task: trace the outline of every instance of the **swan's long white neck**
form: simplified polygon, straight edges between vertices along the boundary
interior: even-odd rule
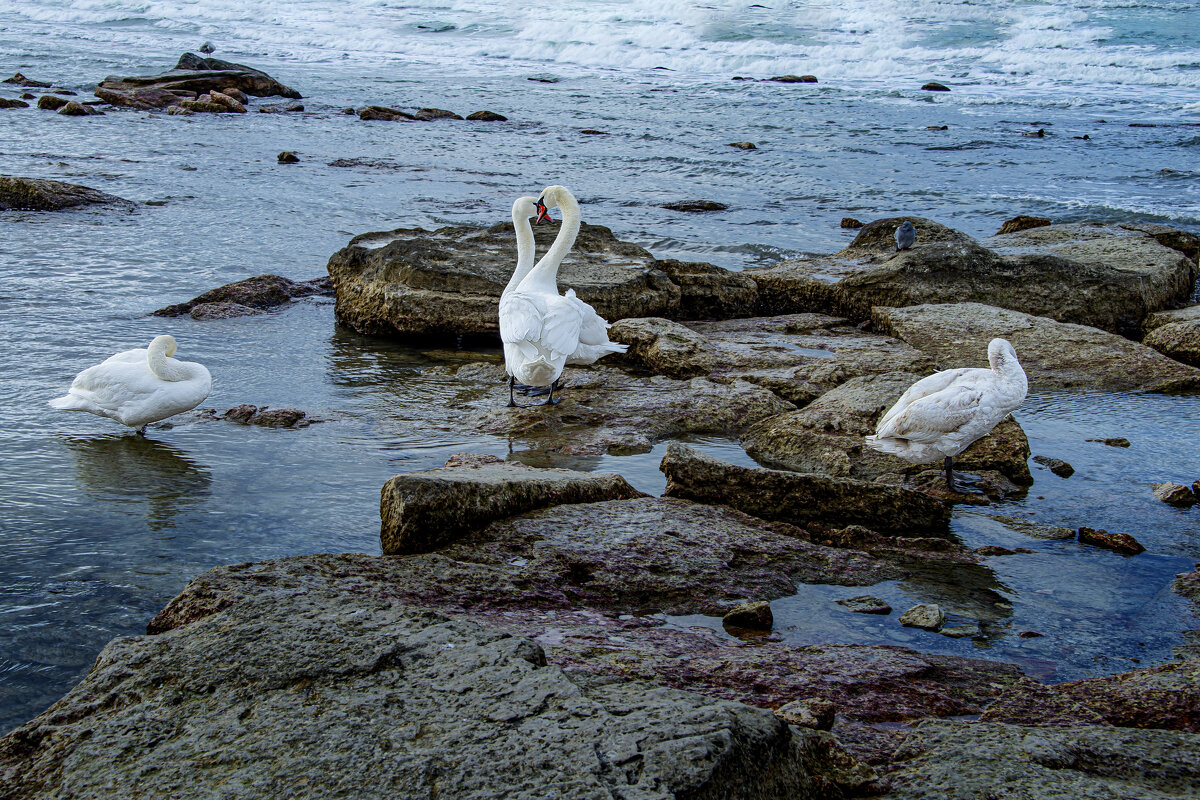
[[[996,348],[994,352],[989,352],[989,360],[992,370],[1005,381],[1024,394],[1028,387],[1028,380],[1025,372],[1018,360],[1014,351],[1007,347]]]
[[[160,336],[153,340],[147,350],[147,360],[150,371],[159,378],[165,381],[180,381],[190,379],[193,375],[193,371],[186,363],[178,361],[170,357],[176,350],[176,344],[173,338],[166,336]]]
[[[517,263],[513,274],[504,290],[505,295],[515,289],[528,273],[533,265],[533,260],[535,243],[529,216],[514,205],[512,217],[517,247]]]
[[[577,200],[568,192],[563,190],[558,193],[557,204],[562,213],[562,223],[559,233],[551,247],[530,271],[525,282],[529,287],[557,293],[557,272],[562,261],[574,245],[581,223],[581,215]]]

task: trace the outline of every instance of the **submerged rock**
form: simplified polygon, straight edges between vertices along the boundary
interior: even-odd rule
[[[743,150],[756,150],[757,146],[752,142],[746,141],[732,142],[728,146]]]
[[[18,100],[0,97],[0,109],[13,108],[26,108],[30,107],[28,103],[22,100]]]
[[[294,152],[288,151],[281,151],[277,157],[277,162],[281,164],[288,164],[299,163],[300,159]]]
[[[1057,458],[1041,455],[1037,455],[1032,458],[1037,463],[1047,467],[1054,474],[1062,478],[1069,478],[1074,474],[1075,470],[1069,463]]]
[[[947,92],[951,90],[941,83],[932,81],[922,85],[921,89],[927,91],[932,91]]]
[[[845,607],[853,612],[871,614],[890,614],[893,610],[889,604],[878,598],[868,595],[862,595],[855,597],[837,600],[836,603]]]
[[[364,108],[358,112],[359,118],[365,121],[381,120],[382,121],[415,121],[417,118],[413,115],[400,110],[382,106],[372,105]]]
[[[430,552],[494,521],[552,505],[593,502],[642,496],[618,474],[594,474],[561,469],[536,469],[517,462],[506,462],[494,457],[463,454],[451,457],[443,467],[395,476],[385,483],[381,492],[381,541],[385,555]]]
[[[686,201],[678,201],[662,204],[660,207],[670,210],[695,213],[728,210],[728,205],[710,200],[688,200]]]
[[[128,200],[87,187],[53,180],[4,176],[0,176],[0,211],[12,209],[50,211],[85,205],[122,205],[132,209],[133,204]]]
[[[874,309],[873,318],[879,328],[936,357],[939,365],[944,369],[979,365],[980,354],[985,352],[991,338],[1002,337],[1012,342],[1032,388],[1050,389],[1081,388],[1126,391],[1179,392],[1200,389],[1200,371],[1167,358],[1143,345],[1095,328],[1059,322],[1046,318],[975,303],[959,303]]]
[[[68,104],[71,101],[67,98],[51,94],[46,94],[39,98],[37,104],[38,108],[44,110],[57,110]]]
[[[1131,535],[1124,533],[1111,533],[1104,529],[1093,529],[1089,527],[1080,527],[1078,531],[1079,541],[1084,544],[1088,544],[1113,550],[1124,555],[1134,555],[1144,552],[1145,548]]]
[[[268,406],[259,407],[249,404],[242,404],[226,410],[222,415],[223,418],[240,424],[274,428],[303,428],[320,421],[309,417],[306,412],[291,408],[268,410]]]
[[[237,89],[248,95],[261,96],[281,96],[299,100],[300,93],[280,83],[263,72],[246,66],[212,58],[204,58],[186,52],[171,70],[156,75],[127,77],[109,76],[97,86],[96,96],[115,105],[126,105],[139,108],[164,107],[177,104],[180,100],[215,91],[219,92],[228,87]]]
[[[498,335],[498,300],[517,260],[511,222],[484,229],[469,227],[446,227],[431,232],[416,228],[360,235],[331,258],[327,267],[337,294],[336,316],[341,323],[361,333],[386,336],[427,336]],[[616,239],[607,227],[584,224],[571,253],[565,258],[557,280],[561,289],[573,288],[607,320],[673,312],[679,305],[681,289],[662,272],[651,254],[636,245]],[[558,233],[558,224],[537,226],[538,237],[552,238]]]
[[[297,282],[280,276],[265,274],[228,284],[206,292],[189,301],[161,308],[153,312],[154,316],[171,317],[189,314],[195,319],[220,319],[232,316],[242,316],[289,304],[295,299],[310,296],[328,296],[333,293],[328,279],[323,277],[304,282]]]
[[[758,631],[771,631],[774,621],[772,610],[768,601],[751,601],[737,606],[725,614],[722,619],[723,625],[727,627]]]
[[[507,121],[508,118],[500,114],[487,110],[480,110],[467,115],[466,119],[474,121]]]
[[[719,460],[678,442],[671,442],[660,466],[668,478],[665,496],[686,498],[699,502],[720,503],[764,519],[785,521],[801,525],[818,522],[835,526],[862,525],[884,533],[944,532],[950,516],[949,505],[926,494],[902,487],[815,474],[736,466]]]
[[[889,774],[891,800],[929,800],[948,797],[1062,798],[1171,798],[1189,795],[1200,780],[1200,736],[1175,732],[1091,726],[1031,728],[999,723],[932,720],[922,722],[906,739],[895,755],[895,771]]]
[[[784,83],[818,83],[817,76],[809,75],[798,76],[790,75],[775,76],[768,79],[770,81]]]
[[[898,619],[900,624],[907,627],[915,627],[935,631],[941,627],[945,620],[945,614],[937,604],[920,604],[905,611]]]
[[[415,115],[416,119],[424,121],[430,121],[438,119],[448,119],[463,120],[462,116],[448,110],[433,108],[420,108]]]
[[[844,229],[858,229],[863,227],[863,223],[856,218],[848,217],[843,217],[840,222],[840,227]]]
[[[57,113],[61,115],[70,116],[84,116],[103,115],[103,112],[91,106],[72,100],[63,105],[58,109]]]

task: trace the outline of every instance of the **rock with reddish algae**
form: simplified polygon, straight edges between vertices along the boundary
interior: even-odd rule
[[[788,726],[767,710],[636,680],[601,680],[548,664],[543,648],[526,638],[359,593],[281,591],[276,587],[161,635],[118,638],[106,647],[87,676],[47,712],[0,740],[0,783],[13,798],[190,796],[227,798],[300,797],[394,798],[439,795],[467,800],[616,797],[637,800],[692,797],[812,799],[829,796],[815,782],[828,746],[818,735]]]
[[[1090,678],[1052,685],[1044,685],[1028,679],[1014,684],[990,705],[982,716],[983,720],[1034,726],[1063,725],[1112,725],[1120,727],[1165,729],[1200,733],[1200,660],[1192,659],[1096,678]]]
[[[945,800],[949,798],[989,798],[1085,800],[1108,800],[1112,798],[1136,798],[1140,800],[1167,800],[1194,796],[1200,781],[1200,736],[1181,732],[1093,726],[1032,728],[1002,723],[926,720],[910,733],[894,756],[893,770],[889,774],[889,800]]]
[[[428,552],[497,520],[553,505],[594,502],[643,496],[618,475],[585,473],[562,469],[536,469],[517,462],[506,462],[496,457],[461,454],[449,459],[443,467],[393,476],[381,489],[381,540],[384,554],[404,554]]]
[[[230,316],[242,316],[241,309],[233,309],[234,313],[221,313],[223,308],[206,308],[206,306],[225,306],[232,304],[259,312],[288,304],[295,299],[310,296],[328,296],[333,293],[327,277],[323,277],[304,282],[297,282],[280,276],[265,274],[228,284],[206,292],[186,302],[164,307],[153,312],[155,316],[170,317],[188,314],[197,319],[218,319]]]
[[[1113,550],[1124,555],[1134,555],[1144,552],[1145,548],[1132,536],[1126,533],[1111,533],[1103,529],[1093,529],[1089,527],[1079,527],[1079,542]]]
[[[919,604],[905,611],[898,619],[900,624],[907,627],[915,627],[935,631],[941,627],[945,620],[945,614],[937,604]]]
[[[1050,218],[1025,215],[1019,215],[1005,221],[997,233],[997,236],[1006,234],[1015,233],[1032,228],[1048,226],[1052,224]]]
[[[815,698],[807,698],[788,703],[776,709],[775,714],[789,723],[797,726],[827,731],[831,729],[835,720],[836,708],[833,704],[827,700]]]
[[[903,731],[873,727],[879,723],[978,713],[1022,673],[1013,665],[974,659],[923,654],[897,646],[817,645],[802,647],[768,639],[748,648],[711,629],[668,626],[655,610],[674,614],[717,613],[725,599],[750,596],[779,597],[795,593],[789,575],[858,575],[865,584],[887,579],[864,555],[813,548],[785,531],[791,526],[772,526],[728,510],[665,499],[644,499],[555,507],[495,523],[439,552],[398,558],[361,555],[317,555],[216,568],[194,579],[147,627],[152,632],[171,630],[262,594],[335,594],[330,607],[356,604],[355,596],[465,617],[514,635],[536,637],[553,665],[603,676],[633,677],[772,709],[803,697],[832,701],[839,713],[834,732],[852,751],[876,763],[884,762],[903,736]],[[660,553],[657,549],[674,538],[678,544]]]
[[[833,525],[862,525],[884,533],[945,532],[950,515],[950,506],[926,494],[903,487],[822,475],[738,466],[721,461],[678,442],[671,442],[660,466],[668,478],[665,495],[709,503],[720,503],[765,519],[780,520],[802,525],[813,521]]]

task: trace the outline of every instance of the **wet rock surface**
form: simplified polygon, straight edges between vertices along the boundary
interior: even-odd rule
[[[863,595],[835,601],[854,613],[879,614],[890,614],[893,609],[884,601],[878,598],[868,595]]]
[[[498,336],[498,300],[517,260],[511,224],[499,224],[490,228],[448,227],[429,232],[416,228],[360,235],[331,258],[327,267],[337,294],[336,315],[340,322],[362,333],[385,336],[472,335]],[[584,224],[571,253],[565,258],[557,281],[562,292],[571,287],[605,319],[675,312],[680,302],[680,288],[657,267],[655,260],[645,249],[616,239],[608,228]],[[551,241],[560,229],[557,224],[536,226],[535,234],[540,241]]]
[[[949,506],[942,501],[926,494],[903,487],[817,474],[735,466],[706,455],[679,442],[671,442],[661,465],[668,478],[666,496],[686,498],[700,502],[721,503],[761,518],[804,524],[862,525],[883,533],[910,534],[944,531],[950,515]]]
[[[123,77],[109,76],[97,86],[96,96],[111,104],[142,109],[161,108],[192,101],[200,95],[231,88],[253,96],[281,96],[299,100],[300,93],[280,83],[262,71],[250,67],[213,58],[204,58],[186,52],[171,70],[156,75]]]
[[[721,383],[702,378],[675,380],[662,377],[633,375],[619,369],[602,366],[563,372],[560,404],[549,407],[531,397],[527,408],[508,408],[507,377],[501,364],[476,361],[455,369],[454,376],[463,388],[449,403],[452,409],[462,409],[449,423],[468,431],[503,436],[532,451],[570,456],[648,452],[656,442],[688,435],[737,435],[755,422],[794,408],[769,390],[741,381]]]
[[[250,404],[242,404],[226,410],[221,418],[240,424],[274,428],[302,428],[321,421],[308,416],[306,412],[293,408],[271,409],[267,406],[260,407]]]
[[[83,186],[52,180],[4,176],[0,176],[0,210],[34,210],[49,211],[88,205],[114,205],[132,208],[133,204],[125,199]]]
[[[1143,338],[1142,343],[1170,358],[1192,366],[1200,367],[1200,314],[1192,313],[1188,319],[1157,326]]]
[[[1179,506],[1190,506],[1197,503],[1197,497],[1189,487],[1176,483],[1166,482],[1162,483],[1152,484],[1153,492],[1156,499],[1167,504]]]
[[[532,468],[520,463],[506,462],[494,457],[455,455],[442,467],[415,473],[400,474],[390,479],[381,491],[381,539],[385,555],[428,552],[485,526],[490,522],[548,506],[569,503],[588,503],[641,496],[621,476],[613,474],[594,474],[562,469],[549,470]]]
[[[975,723],[940,720],[923,722],[906,740],[896,755],[897,771],[891,773],[889,799],[906,800],[958,797],[1053,798],[1101,798],[1124,797],[1157,800],[1191,795],[1200,777],[1200,736],[1178,732],[1095,727],[1034,729],[998,723]]]
[[[295,299],[312,296],[330,296],[333,290],[327,278],[319,278],[299,283],[277,275],[259,275],[216,288],[186,302],[164,307],[153,312],[155,316],[172,317],[188,314],[194,319],[221,319],[258,313],[289,304]]]
[[[1071,465],[1061,459],[1043,455],[1036,455],[1032,457],[1035,462],[1049,469],[1054,474],[1064,479],[1072,476],[1075,471]]]
[[[996,235],[1001,235],[1018,232],[1032,228],[1048,226],[1052,224],[1050,218],[1026,215],[1019,215],[1004,222]]]
[[[974,303],[959,303],[874,309],[873,318],[880,329],[935,357],[941,369],[978,366],[991,338],[1002,337],[1012,342],[1033,389],[1099,389],[1110,391],[1188,392],[1200,390],[1200,371],[1167,358],[1144,345],[1098,329]]]
[[[899,616],[898,621],[902,626],[920,628],[932,631],[938,630],[945,621],[945,614],[937,604],[920,604],[909,609]]]
[[[1104,529],[1093,529],[1089,527],[1080,527],[1078,533],[1078,538],[1081,543],[1107,548],[1126,555],[1134,555],[1144,552],[1145,548],[1132,536],[1126,533],[1115,532],[1111,533]]]
[[[819,397],[804,408],[761,421],[743,433],[742,443],[749,454],[762,464],[782,469],[872,482],[882,476],[915,476],[929,469],[931,465],[915,465],[865,446],[865,437],[874,433],[879,419],[920,376],[904,371],[854,377]],[[1027,462],[1030,452],[1027,439],[1021,427],[1011,416],[955,458],[956,468],[973,472],[993,471],[1017,485],[1026,486],[1033,482]]]
[[[757,317],[711,322],[678,323],[663,319],[625,319],[614,324],[609,337],[631,345],[622,359],[674,378],[705,375],[714,380],[744,380],[766,388],[788,401],[803,406],[851,378],[897,370],[933,370],[932,358],[896,339],[862,332],[844,319],[817,314],[799,314],[774,317]]]
[[[386,797],[444,794],[465,798],[546,796],[656,798],[691,796],[750,797],[818,797],[805,762],[804,735],[764,710],[641,682],[596,680],[547,665],[542,647],[529,640],[370,597],[323,592],[298,594],[283,590],[246,600],[191,624],[156,636],[118,639],[107,647],[86,679],[48,712],[0,741],[0,776],[12,797],[107,796],[140,797],[172,792],[233,798],[280,795]]]

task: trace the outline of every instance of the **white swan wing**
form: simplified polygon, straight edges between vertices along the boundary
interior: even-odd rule
[[[520,346],[524,343],[533,343],[553,357],[567,357],[578,348],[582,317],[576,306],[568,299],[558,295],[523,292],[519,290],[500,300],[500,329],[503,342]]]
[[[963,428],[978,417],[986,401],[987,394],[982,387],[973,383],[961,382],[917,399],[906,405],[895,417],[880,425],[876,435],[880,438],[899,438],[919,443],[933,443]]]
[[[880,420],[877,427],[877,435],[882,435],[881,431],[906,410],[908,406],[917,400],[935,393],[942,391],[974,370],[974,368],[959,368],[938,372],[921,379],[908,388]]]
[[[559,296],[546,297],[546,309],[543,321],[541,343],[543,347],[557,356],[568,357],[578,348],[583,320],[579,309],[569,299]]]
[[[513,344],[525,341],[535,341],[540,338],[542,330],[543,310],[533,296],[513,291],[502,297],[499,304],[499,325],[502,342]]]
[[[609,343],[608,330],[611,326],[604,318],[599,315],[591,305],[578,298],[573,289],[568,289],[564,296],[579,312],[581,320],[579,343],[587,345],[603,345]]]

